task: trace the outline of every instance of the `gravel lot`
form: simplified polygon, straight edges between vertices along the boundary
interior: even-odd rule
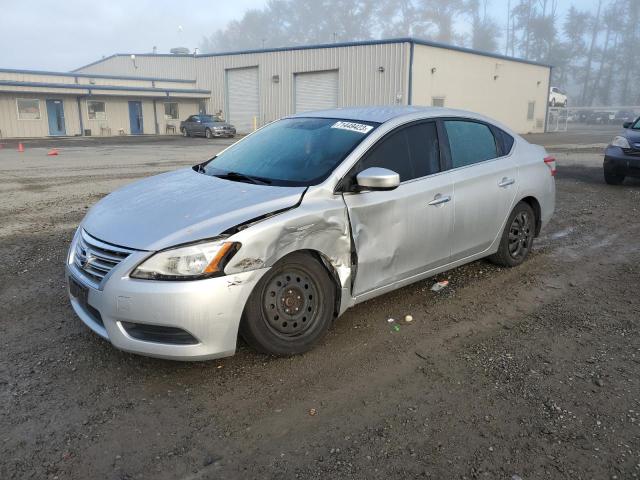
[[[609,187],[602,181],[601,157],[589,136],[567,139],[558,134],[535,138],[554,147],[559,159],[557,211],[551,224],[543,232],[530,259],[523,266],[505,271],[483,260],[447,273],[451,285],[440,293],[431,292],[432,278],[357,306],[338,320],[324,341],[308,355],[281,359],[258,355],[242,344],[236,357],[204,363],[179,363],[145,358],[119,352],[85,328],[69,308],[63,277],[64,257],[73,232],[88,207],[108,192],[138,178],[196,163],[221,149],[224,142],[192,139],[136,144],[62,144],[59,157],[46,157],[47,145],[30,147],[20,155],[9,145],[0,154],[0,479],[84,479],[371,478],[606,479],[627,479],[640,477],[640,210],[640,181],[630,181],[621,187]],[[415,320],[392,332],[386,319],[402,319],[409,313]]]

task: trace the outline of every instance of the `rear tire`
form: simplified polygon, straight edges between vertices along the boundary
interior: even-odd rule
[[[625,179],[625,175],[614,174],[606,171],[604,173],[604,178],[606,183],[610,185],[621,185]]]
[[[514,267],[521,264],[526,258],[530,252],[535,234],[535,228],[537,220],[534,212],[530,205],[525,202],[519,202],[512,211],[506,223],[502,236],[498,250],[495,254],[489,257],[490,261],[498,265],[506,267]]]
[[[184,137],[188,137],[190,136],[187,129],[184,126],[181,130],[182,136]]]
[[[333,320],[336,290],[331,278],[323,265],[312,256],[304,253],[293,253],[278,261],[261,279],[255,287],[249,298],[243,314],[240,326],[240,333],[247,343],[259,352],[281,356],[298,354],[308,351],[325,335]]]

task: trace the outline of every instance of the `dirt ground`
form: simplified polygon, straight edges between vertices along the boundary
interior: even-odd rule
[[[110,191],[134,179],[198,162],[219,149],[219,143],[74,146],[63,147],[58,157],[46,157],[46,148],[28,148],[24,155],[6,147],[0,155],[0,479],[182,479],[281,478],[584,479],[627,479],[640,477],[640,181],[629,181],[620,188],[603,184],[600,154],[593,149],[561,148],[557,135],[549,141],[558,150],[557,209],[553,221],[542,233],[528,262],[515,269],[500,269],[482,260],[447,273],[451,286],[438,293],[431,292],[432,278],[357,306],[339,319],[316,350],[294,358],[272,358],[257,354],[241,343],[236,357],[204,363],[181,363],[144,358],[118,351],[84,327],[69,307],[63,276],[64,257],[73,232],[88,207]],[[392,331],[386,319],[400,319],[400,331]],[[414,316],[411,324],[401,321],[407,313]]]

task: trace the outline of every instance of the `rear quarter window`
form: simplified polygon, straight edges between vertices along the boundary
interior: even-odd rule
[[[498,142],[501,145],[502,155],[508,155],[511,151],[513,147],[515,141],[513,137],[499,128],[495,128],[495,131]]]
[[[496,140],[490,128],[485,124],[472,121],[462,120],[446,120],[444,123],[449,142],[452,164],[452,168],[457,168],[471,165],[499,157]]]

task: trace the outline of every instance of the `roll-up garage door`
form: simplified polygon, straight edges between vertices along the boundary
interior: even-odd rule
[[[295,108],[296,112],[300,112],[336,108],[338,105],[338,70],[334,71],[329,71],[302,73],[295,75]]]
[[[239,133],[248,133],[254,130],[254,117],[259,121],[259,98],[258,67],[252,68],[230,69],[226,71],[226,81],[228,108],[228,122],[234,125]]]

